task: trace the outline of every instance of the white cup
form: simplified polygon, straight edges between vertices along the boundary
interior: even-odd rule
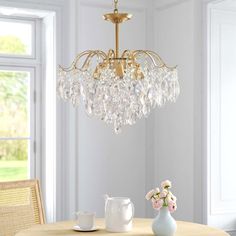
[[[76,213],[77,217],[77,225],[83,230],[89,230],[93,228],[95,224],[95,213],[88,212],[82,211],[80,211]]]

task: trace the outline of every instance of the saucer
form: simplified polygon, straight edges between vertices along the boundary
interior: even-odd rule
[[[73,230],[81,232],[91,232],[99,230],[98,229],[98,227],[94,226],[93,228],[89,229],[83,229],[78,226],[78,225],[74,225],[76,226],[73,226]]]

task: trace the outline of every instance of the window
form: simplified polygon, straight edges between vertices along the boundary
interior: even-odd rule
[[[40,83],[36,81],[36,77],[39,73],[40,58],[36,50],[36,40],[38,44],[40,32],[40,24],[34,20],[27,20],[20,18],[0,18],[0,19],[0,181],[5,181],[25,179],[35,176],[35,167],[36,145],[36,140],[38,129],[40,118],[39,110],[36,101],[36,94],[40,92]]]
[[[20,8],[17,1],[16,7],[13,2],[11,7],[0,6],[0,181],[16,180],[28,178],[36,178],[40,179],[45,205],[47,220],[51,222],[56,219],[57,193],[61,193],[60,189],[57,190],[57,177],[60,183],[60,176],[56,174],[58,166],[56,162],[57,157],[60,161],[61,153],[60,143],[57,148],[57,143],[64,139],[60,129],[61,118],[57,120],[56,113],[60,118],[62,115],[62,110],[60,105],[58,106],[56,99],[56,71],[57,65],[61,59],[60,52],[56,53],[57,48],[61,48],[57,42],[56,38],[62,39],[61,30],[62,24],[56,23],[56,19],[61,20],[60,11],[57,6],[53,7],[46,4],[41,4],[42,9],[35,9],[34,4],[23,4],[25,8]]]
[[[34,38],[33,32],[34,22],[8,19],[0,18],[0,54],[2,54],[20,56],[24,55],[25,56],[31,56],[34,54],[32,50],[33,36]]]

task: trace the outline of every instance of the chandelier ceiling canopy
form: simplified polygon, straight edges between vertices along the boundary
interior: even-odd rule
[[[113,124],[116,133],[120,132],[122,126],[135,124],[137,120],[148,116],[151,110],[157,106],[163,106],[167,101],[175,103],[180,91],[176,67],[168,67],[156,53],[146,50],[125,50],[120,56],[119,49],[119,27],[121,23],[131,19],[132,15],[127,13],[119,13],[117,6],[119,0],[114,0],[115,6],[114,12],[103,15],[104,20],[112,22],[115,26],[115,50],[110,49],[107,54],[100,50],[89,50],[79,53],[69,68],[59,67],[59,75],[57,87],[57,93],[62,99],[70,101],[75,106],[80,105],[81,99],[84,104],[86,112],[89,116],[95,116],[109,124]]]

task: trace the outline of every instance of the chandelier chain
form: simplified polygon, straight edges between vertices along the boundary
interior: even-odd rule
[[[118,13],[118,0],[114,0],[114,13]]]

